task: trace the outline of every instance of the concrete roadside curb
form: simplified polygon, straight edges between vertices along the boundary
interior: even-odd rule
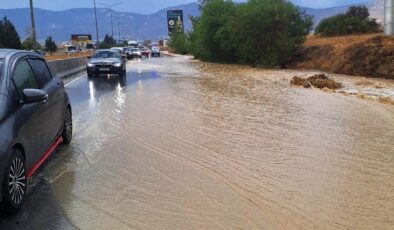
[[[81,57],[79,58],[73,58],[60,60],[52,61],[47,62],[52,71],[59,77],[61,78],[65,78],[85,70],[86,68],[86,64],[88,60],[89,59],[85,57]]]

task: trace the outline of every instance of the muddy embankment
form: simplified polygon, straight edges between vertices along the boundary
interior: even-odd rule
[[[294,55],[286,66],[286,68],[293,69],[312,69],[341,74],[363,76],[379,78],[394,79],[394,37],[388,37],[380,35],[362,35],[360,36],[349,36],[333,38],[321,38],[312,36],[308,38],[304,46]]]

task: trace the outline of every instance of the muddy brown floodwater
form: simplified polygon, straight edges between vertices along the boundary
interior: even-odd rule
[[[246,67],[200,63],[185,57],[157,58],[129,63],[127,77],[123,79],[81,79],[66,86],[73,105],[75,134],[72,146],[61,149],[58,156],[47,165],[42,173],[50,185],[55,200],[69,223],[78,229],[394,229],[394,106],[316,90],[291,87],[289,81],[295,75],[303,76],[310,72],[251,69]]]

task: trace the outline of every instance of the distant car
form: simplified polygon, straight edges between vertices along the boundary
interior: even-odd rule
[[[77,53],[77,48],[74,46],[67,46],[66,49],[66,54],[72,54]]]
[[[126,51],[125,52],[128,60],[132,59],[133,57],[132,52],[132,48],[128,47],[126,47]]]
[[[16,213],[22,206],[26,197],[27,187],[27,180],[45,160],[60,142],[70,144],[72,137],[72,113],[69,99],[62,81],[52,73],[42,56],[31,52],[4,49],[0,49],[0,200],[2,210],[8,213]]]
[[[85,49],[85,51],[94,51],[95,49],[95,45],[91,43],[87,43],[89,44],[86,44]]]
[[[121,55],[120,51],[116,49],[103,49],[101,50],[96,50],[96,51],[87,64],[87,73],[89,78],[97,75],[106,74],[115,74],[123,77],[126,73],[126,64],[124,59]]]
[[[138,48],[133,48],[131,49],[132,53],[132,55],[135,59],[135,57],[140,58],[142,58],[142,54],[140,49]]]
[[[111,49],[115,50],[119,50],[121,52],[121,56],[124,58],[127,58],[127,47],[112,47]]]
[[[149,57],[151,53],[151,52],[148,48],[144,47],[145,48],[141,49],[141,54],[142,56],[146,56]]]
[[[151,56],[154,57],[152,56],[156,56],[160,57],[161,53],[160,55],[160,48],[157,46],[153,46],[151,50]]]
[[[128,47],[137,48],[138,46],[138,42],[136,41],[130,40],[132,41],[128,41]]]

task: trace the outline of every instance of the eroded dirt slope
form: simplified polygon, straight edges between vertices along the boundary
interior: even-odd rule
[[[314,69],[326,71],[334,73],[384,78],[390,79],[394,79],[394,37],[387,37],[380,35],[372,34],[374,35],[349,36],[330,38],[322,38],[313,36],[309,37],[304,46],[294,55],[286,66],[287,68]]]

